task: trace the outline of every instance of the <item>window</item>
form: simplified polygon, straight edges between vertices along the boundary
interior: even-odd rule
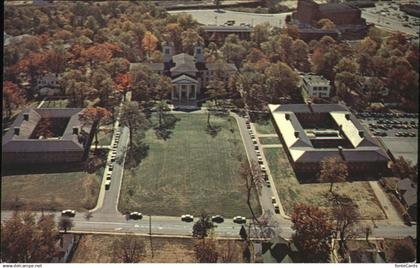
[[[196,48],[196,52],[197,54],[201,54],[202,52],[201,48]]]
[[[165,53],[166,55],[170,54],[170,49],[169,48],[165,48]]]
[[[187,86],[185,85],[181,85],[181,89],[183,90],[187,89]]]

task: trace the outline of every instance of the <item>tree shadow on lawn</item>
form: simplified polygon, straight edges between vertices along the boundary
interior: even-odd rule
[[[101,167],[104,167],[106,162],[107,150],[98,149],[94,152],[91,152],[87,160],[81,162],[67,163],[36,164],[14,165],[8,165],[2,162],[2,176],[24,175],[39,174],[61,173],[80,172],[86,172],[90,174],[97,173],[97,175],[101,176]]]
[[[149,145],[144,143],[140,143],[140,144],[135,146],[132,148],[127,149],[126,154],[127,152],[127,156],[125,164],[125,168],[131,169],[136,167],[140,164],[143,159],[147,157],[149,149]],[[116,159],[117,164],[122,164],[122,158],[121,156]]]
[[[388,171],[384,171],[383,174],[371,174],[367,173],[361,174],[349,174],[349,176],[346,180],[346,182],[357,182],[370,181],[379,180],[384,174],[388,174]],[[313,173],[306,173],[296,172],[295,175],[300,184],[305,184],[320,183],[319,178],[319,174]]]
[[[170,138],[173,132],[172,129],[174,129],[177,122],[181,120],[181,119],[172,114],[167,114],[163,116],[163,122],[161,126],[158,126],[154,127],[155,133],[157,138],[160,139],[166,140]]]

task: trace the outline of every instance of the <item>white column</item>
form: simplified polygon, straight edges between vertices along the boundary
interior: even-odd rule
[[[194,91],[195,95],[194,93],[194,98],[196,101],[197,97],[197,85],[194,85]]]
[[[174,88],[172,88],[171,91],[171,99],[174,100]]]
[[[178,96],[178,100],[182,100],[181,87],[180,85],[178,88],[178,91],[179,95]]]

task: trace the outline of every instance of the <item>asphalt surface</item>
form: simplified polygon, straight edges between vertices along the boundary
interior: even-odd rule
[[[231,20],[235,20],[235,25],[240,25],[241,23],[250,24],[252,27],[258,24],[267,23],[274,27],[285,27],[285,19],[287,15],[291,15],[291,12],[275,14],[259,14],[253,13],[239,12],[224,10],[219,11],[219,12],[215,9],[210,9],[206,10],[188,10],[170,11],[167,13],[174,14],[185,13],[193,15],[191,16],[200,23],[206,25],[223,25],[226,21]]]

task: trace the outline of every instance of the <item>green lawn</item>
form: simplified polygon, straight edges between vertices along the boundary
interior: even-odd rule
[[[304,203],[316,205],[328,209],[332,206],[326,195],[329,190],[329,183],[312,183],[302,184],[298,181],[286,155],[282,148],[267,148],[263,150],[269,166],[280,199],[286,214],[291,215],[294,205],[298,203]],[[384,219],[385,217],[368,182],[344,182],[344,183],[334,183],[334,193],[345,194],[351,198],[357,206],[362,217],[366,219]]]
[[[260,143],[265,145],[268,144],[280,144],[280,141],[278,137],[259,137],[259,139]]]
[[[252,116],[251,114],[252,121],[255,127],[258,134],[276,134],[276,132],[271,120],[270,115],[266,114],[253,114]]]
[[[119,206],[120,211],[136,210],[146,214],[158,215],[179,216],[186,213],[198,215],[204,210],[211,215],[220,214],[226,217],[240,216],[251,217],[246,202],[245,186],[238,176],[238,171],[241,161],[247,161],[245,152],[236,121],[231,117],[211,117],[212,126],[221,126],[221,130],[214,138],[206,132],[206,126],[207,114],[177,114],[178,121],[174,127],[172,136],[165,141],[157,138],[153,129],[147,132],[145,143],[149,145],[148,155],[136,168],[125,170]],[[259,205],[255,196],[253,203],[256,211],[260,212]]]
[[[112,130],[105,129],[101,129],[98,133],[98,145],[109,145],[111,144],[112,136]]]
[[[37,174],[6,176],[2,177],[1,204],[1,209],[13,209],[16,203],[16,197],[19,203],[29,210],[39,210],[43,209],[48,210],[75,209],[79,211],[84,211],[88,209],[92,209],[96,204],[98,194],[101,180],[101,177],[95,174],[89,174],[85,172],[70,172],[66,173]]]
[[[91,155],[89,160],[91,173],[84,171],[85,164],[79,165],[71,171],[64,171],[62,167],[53,166],[49,167],[50,171],[48,172],[44,169],[41,171],[28,170],[24,175],[8,175],[2,174],[1,187],[1,209],[14,209],[16,205],[28,210],[51,210],[74,209],[78,211],[83,211],[94,208],[97,202],[99,191],[104,170],[104,164],[106,157],[106,151],[98,151],[96,156]],[[66,165],[66,169],[69,170],[69,165]]]

